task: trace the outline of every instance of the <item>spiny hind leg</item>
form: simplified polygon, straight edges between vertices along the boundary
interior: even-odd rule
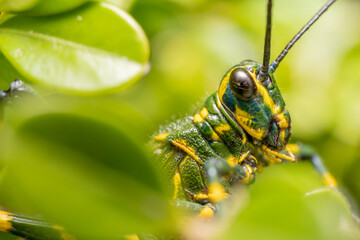
[[[75,240],[75,238],[66,232],[63,227],[49,223],[41,219],[35,218],[29,216],[19,215],[2,211],[0,211],[0,231],[10,233],[28,240]]]
[[[302,144],[303,143],[298,143],[294,144],[288,144],[286,148],[286,150],[291,152],[295,155],[296,159],[303,160],[310,160],[312,164],[318,173],[321,175],[324,182],[326,186],[336,187],[337,183],[335,179],[332,175],[327,169],[321,158],[317,153],[311,146]]]

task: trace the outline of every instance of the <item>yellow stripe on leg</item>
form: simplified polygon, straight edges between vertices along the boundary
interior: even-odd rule
[[[207,199],[209,199],[209,196],[207,194],[201,193],[197,193],[199,194],[195,194],[194,193],[193,198],[196,202],[201,201]]]
[[[12,223],[9,221],[12,220],[12,216],[10,216],[7,212],[1,211],[0,212],[0,231],[5,232],[7,232],[12,229]]]
[[[270,149],[271,148],[267,148],[265,145],[261,145],[261,150],[262,148],[263,152],[271,155],[275,158],[271,160],[273,160],[277,158],[278,158],[279,162],[281,162],[281,159],[286,160],[292,162],[296,162],[296,161],[295,157],[288,156],[284,154],[280,153]]]
[[[214,210],[211,208],[207,206],[203,206],[205,207],[203,208],[198,216],[205,219],[209,219],[213,217],[214,215]]]
[[[333,176],[328,172],[327,172],[323,174],[322,177],[324,182],[326,186],[335,187],[337,186],[337,182]]]
[[[229,195],[225,190],[223,186],[219,183],[213,183],[208,186],[209,195],[208,193],[210,202],[215,203],[222,201],[225,197],[229,196]]]

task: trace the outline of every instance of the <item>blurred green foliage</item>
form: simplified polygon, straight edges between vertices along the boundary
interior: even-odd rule
[[[168,225],[171,219],[165,196],[165,191],[159,174],[139,146],[143,142],[140,136],[132,134],[131,128],[143,124],[141,117],[133,119],[136,115],[120,105],[122,116],[114,112],[107,111],[103,106],[107,104],[98,99],[95,105],[88,101],[73,99],[67,102],[62,99],[60,104],[55,99],[51,102],[51,108],[44,106],[41,102],[28,100],[26,104],[18,108],[16,112],[7,111],[6,124],[2,133],[2,147],[1,158],[5,168],[5,176],[1,184],[2,205],[12,209],[20,209],[24,213],[32,214],[41,213],[49,220],[61,224],[81,239],[87,239],[92,238],[99,239],[103,238],[107,239],[133,232],[150,232]],[[20,190],[26,201],[18,199]],[[127,223],[119,226],[122,221]],[[104,109],[99,110],[99,106]]]
[[[140,78],[148,68],[149,50],[148,40],[140,26],[125,12],[113,5],[102,3],[88,3],[71,11],[59,14],[39,17],[27,16],[22,14],[11,16],[0,25],[0,38],[1,62],[7,66],[6,59],[15,68],[4,68],[0,76],[4,78],[9,75],[15,75],[21,79],[34,83],[52,87],[58,91],[73,92],[87,94],[124,88]],[[100,22],[98,16],[102,16]]]
[[[348,205],[340,193],[329,188],[325,188],[310,163],[298,163],[297,165],[289,164],[274,166],[272,170],[266,171],[262,177],[258,179],[256,184],[249,191],[250,196],[248,205],[244,208],[240,215],[233,220],[228,226],[228,230],[220,239],[239,239],[238,236],[242,236],[253,239],[321,239],[356,239],[354,236],[354,226]]]
[[[338,1],[295,46],[281,64],[275,75],[292,117],[293,141],[300,141],[315,146],[340,185],[341,190],[349,195],[345,197],[334,189],[324,188],[319,176],[308,163],[286,164],[265,169],[254,185],[240,191],[229,211],[234,215],[204,227],[201,223],[188,231],[174,219],[165,201],[166,191],[161,182],[161,176],[143,151],[148,138],[158,125],[193,112],[218,87],[221,78],[227,69],[245,59],[262,61],[266,5],[265,0],[151,0],[122,1],[110,0],[129,12],[141,25],[149,38],[151,47],[151,72],[134,86],[115,95],[85,99],[59,95],[44,96],[45,106],[37,102],[30,102],[7,108],[5,126],[1,136],[3,175],[0,190],[0,203],[9,209],[29,214],[39,214],[66,227],[72,232],[86,239],[90,236],[114,238],[120,234],[138,232],[162,232],[180,228],[189,238],[197,239],[196,232],[220,239],[237,239],[241,238],[266,239],[357,239],[359,235],[351,218],[352,213],[357,214],[360,201],[360,98],[358,93],[360,89],[360,34],[360,14],[360,2],[353,0]],[[275,0],[273,12],[272,60],[286,44],[325,1]],[[91,41],[89,45],[101,48],[112,43],[112,34],[121,35],[121,29],[115,30],[115,24],[95,14],[97,32],[90,32],[91,25],[84,30],[93,37],[82,36],[62,22],[61,27],[66,34],[73,34],[72,40]],[[12,68],[5,53],[0,56],[2,86],[7,86],[19,70]],[[145,64],[148,54],[144,41],[137,46],[119,46],[130,55],[139,51],[140,61]],[[37,2],[46,2],[39,0],[20,7],[25,14]],[[59,61],[54,61],[53,69],[57,70],[65,64],[61,56]],[[102,42],[95,34],[108,32]],[[53,79],[40,78],[52,85]],[[119,51],[115,46],[108,53]],[[0,0],[0,6],[10,1]],[[72,70],[76,72],[79,68],[75,65]],[[17,63],[21,67],[27,63]],[[44,27],[46,33],[51,30]]]

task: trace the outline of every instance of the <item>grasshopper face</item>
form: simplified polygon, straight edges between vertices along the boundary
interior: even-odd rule
[[[231,68],[225,75],[220,85],[218,92],[219,99],[222,105],[236,120],[239,125],[250,135],[254,143],[259,143],[273,149],[278,151],[284,149],[289,139],[291,132],[291,122],[289,113],[285,107],[285,104],[272,73],[270,73],[262,82],[257,78],[262,65],[253,61],[246,60]]]

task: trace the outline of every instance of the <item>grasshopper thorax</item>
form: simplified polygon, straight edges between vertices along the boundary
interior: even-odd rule
[[[285,107],[285,104],[275,80],[273,74],[269,71],[268,75],[264,78],[259,78],[262,65],[253,61],[246,60],[234,66],[224,75],[218,91],[218,96],[221,104],[226,110],[236,121],[255,143],[259,143],[275,150],[282,150],[286,145],[290,137],[291,122],[289,113]]]

